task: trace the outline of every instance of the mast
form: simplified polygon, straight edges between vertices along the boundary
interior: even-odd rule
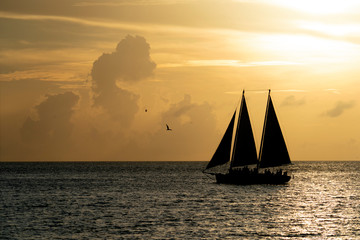
[[[242,95],[241,103],[240,104],[239,114],[237,123],[235,132],[235,136],[233,146],[230,162],[230,168],[228,169],[232,169],[234,166],[234,162],[236,150],[238,135],[238,133],[242,111],[244,103],[244,94],[245,90],[243,90]]]
[[[264,121],[262,134],[260,146],[259,155],[258,163],[257,166],[257,170],[260,166],[260,164],[263,148],[264,138],[266,126],[267,121],[268,109],[269,109],[270,95],[271,89],[269,89],[267,102],[265,116]]]
[[[235,134],[234,143],[231,161],[230,166],[230,170],[234,167],[249,165],[253,164],[257,164],[257,158],[255,142],[252,129],[245,98],[244,91],[243,91],[239,114]]]
[[[264,126],[263,130],[261,143],[259,155],[259,163],[258,167],[262,168],[279,166],[291,163],[290,157],[288,152],[284,138],[281,130],[279,122],[276,115],[275,109],[273,105],[269,89],[267,108],[265,116]]]

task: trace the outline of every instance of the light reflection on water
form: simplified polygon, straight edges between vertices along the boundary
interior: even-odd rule
[[[245,186],[219,185],[200,172],[207,163],[168,163],[150,162],[142,163],[21,163],[14,164],[1,163],[0,185],[2,194],[0,200],[0,238],[23,239],[115,239],[119,238],[132,239],[210,239],[237,239],[242,237],[254,239],[332,239],[359,239],[360,231],[360,162],[297,162],[289,167],[295,177],[287,185],[263,185]]]

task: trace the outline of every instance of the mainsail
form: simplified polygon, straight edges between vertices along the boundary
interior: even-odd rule
[[[236,112],[236,109],[235,111],[230,122],[224,135],[219,145],[212,158],[208,164],[206,168],[207,169],[221,165],[225,164],[226,163],[230,160],[230,156],[232,139],[234,124]]]
[[[269,91],[267,109],[265,116],[264,126],[263,131],[260,149],[259,160],[259,167],[262,168],[279,166],[291,163],[288,151],[286,145],[275,111],[270,94],[270,89]]]
[[[240,109],[234,143],[232,159],[230,166],[230,168],[248,165],[253,164],[257,164],[258,160],[257,161],[257,156],[255,143],[252,129],[248,112],[247,105],[245,100],[244,91],[243,92],[242,99]]]

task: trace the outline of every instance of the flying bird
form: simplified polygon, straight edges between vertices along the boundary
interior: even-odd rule
[[[167,123],[166,125],[167,129],[165,130],[170,131],[172,130],[168,125]]]

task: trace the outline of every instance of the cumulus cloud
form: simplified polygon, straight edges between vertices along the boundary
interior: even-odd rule
[[[71,92],[60,93],[62,94],[51,95],[47,95],[45,100],[35,107],[34,108],[39,118],[35,120],[29,116],[23,124],[20,130],[22,141],[22,148],[18,147],[21,152],[21,160],[44,160],[48,161],[57,160],[68,160],[67,158],[71,144],[71,138],[73,127],[71,120],[73,113],[73,109],[79,100],[79,96]]]
[[[35,107],[38,115],[38,120],[34,120],[30,117],[27,118],[23,125],[21,129],[21,133],[24,140],[28,142],[43,143],[50,141],[61,142],[66,140],[71,135],[72,129],[72,124],[70,120],[73,113],[73,108],[78,102],[79,96],[71,92],[65,92],[65,93],[54,95],[46,95],[47,99]]]
[[[138,36],[134,37],[128,34],[125,39],[121,40],[117,46],[115,52],[111,53],[105,53],[94,62],[92,72],[91,71],[94,85],[93,89],[96,91],[100,91],[112,88],[116,80],[127,81],[138,81],[151,76],[156,65],[150,58],[150,46],[143,37]]]
[[[94,63],[91,73],[92,77],[92,88],[94,95],[93,99],[95,106],[99,106],[103,108],[115,119],[120,121],[125,127],[130,123],[138,109],[137,103],[139,96],[127,90],[119,88],[116,83],[119,81],[135,83],[151,76],[156,66],[156,64],[150,59],[150,46],[143,37],[135,36],[135,37],[128,35],[125,39],[121,40],[117,46],[115,51],[111,53],[105,53],[98,58]]]
[[[326,112],[325,113],[326,116],[333,117],[337,117],[341,115],[346,110],[351,108],[355,106],[355,102],[353,101],[348,102],[338,101],[334,107]]]
[[[133,120],[135,115],[139,108],[137,103],[140,96],[131,92],[120,88],[114,87],[114,88],[98,95],[94,96],[94,105],[104,108],[111,117],[124,127],[129,126]]]
[[[25,91],[35,85],[32,81],[28,86],[21,82],[23,90],[19,92],[12,92],[6,91],[6,94],[27,103],[22,107],[24,114],[18,117],[20,123],[13,127],[12,132],[8,131],[6,136],[15,136],[13,140],[6,146],[2,143],[7,149],[1,152],[1,157],[5,159],[45,161],[77,161],[146,160],[208,160],[215,149],[221,134],[216,129],[216,117],[210,104],[206,102],[201,103],[193,101],[190,95],[185,95],[179,102],[173,102],[161,95],[154,94],[154,104],[149,108],[149,112],[139,112],[140,96],[128,90],[120,88],[121,82],[131,83],[135,83],[141,87],[142,80],[152,75],[156,64],[151,61],[149,54],[149,46],[143,38],[129,36],[120,42],[114,53],[104,54],[95,61],[92,70],[92,85],[87,88],[80,89],[77,93],[67,92],[59,88],[49,88],[49,84],[39,81],[40,91]],[[33,108],[33,102],[40,97],[45,96],[44,100]],[[31,92],[35,96],[23,98],[17,97]],[[2,130],[9,127],[10,117],[8,122],[1,124]],[[34,113],[30,118],[27,112],[31,107]],[[165,123],[169,125],[174,131],[167,131]],[[14,82],[1,84],[14,86]],[[7,109],[8,115],[12,114],[11,109]],[[50,90],[54,94],[44,95]],[[131,71],[124,66],[133,67]],[[127,63],[125,59],[129,60],[132,64]]]

